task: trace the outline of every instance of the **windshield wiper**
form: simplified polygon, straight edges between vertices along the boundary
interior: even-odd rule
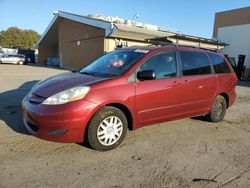
[[[101,77],[114,77],[118,76],[118,75],[110,73],[106,73],[94,72],[90,72],[82,71],[84,72],[79,72],[82,74],[94,76]]]
[[[88,72],[80,72],[81,74],[90,75],[94,75]]]

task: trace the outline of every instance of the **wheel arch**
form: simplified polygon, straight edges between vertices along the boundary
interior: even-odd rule
[[[222,96],[226,99],[227,105],[227,109],[229,106],[229,95],[227,93],[223,92],[222,93],[218,94]]]
[[[104,104],[98,106],[93,112],[94,113],[91,113],[90,117],[87,122],[88,122],[85,128],[84,127],[83,137],[83,141],[86,141],[87,139],[87,135],[90,123],[95,114],[102,108],[106,106],[109,106],[117,108],[122,111],[125,115],[128,121],[128,128],[131,132],[134,128],[133,123],[134,123],[133,116],[130,109],[125,105],[119,102],[112,102]]]
[[[119,103],[111,103],[104,105],[107,106],[111,106],[119,109],[124,113],[127,118],[128,122],[128,128],[131,132],[133,129],[133,118],[132,114],[130,110],[126,105]]]

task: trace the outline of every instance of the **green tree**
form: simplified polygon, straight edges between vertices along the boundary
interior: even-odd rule
[[[40,36],[36,31],[32,30],[23,30],[16,27],[10,27],[6,30],[4,30],[0,32],[0,46],[4,48],[9,48],[28,49],[34,49],[36,48],[36,44]]]

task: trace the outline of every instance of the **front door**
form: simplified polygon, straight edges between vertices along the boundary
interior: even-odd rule
[[[178,113],[180,102],[180,79],[177,73],[177,64],[175,52],[172,51],[168,52],[163,52],[157,53],[153,55],[144,62],[139,68],[140,71],[145,70],[154,70],[157,79],[153,80],[138,81],[136,84],[136,101],[137,119],[137,123],[139,126],[152,124],[164,121],[170,118],[175,117]]]

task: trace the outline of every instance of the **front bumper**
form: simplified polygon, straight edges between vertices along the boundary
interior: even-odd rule
[[[32,104],[29,100],[27,95],[22,102],[23,115],[23,119],[24,125],[26,129],[30,134],[34,135],[39,138],[46,140],[58,142],[71,143],[83,142],[84,138],[84,133],[89,120],[91,116],[92,116],[97,105],[85,100],[81,100],[73,102],[60,105],[54,105]]]

